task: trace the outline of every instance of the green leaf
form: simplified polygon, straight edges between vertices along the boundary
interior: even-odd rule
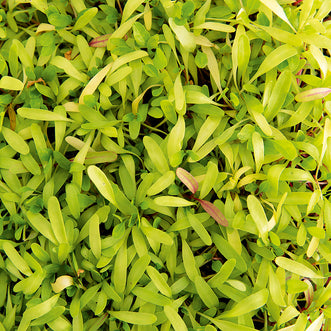
[[[202,52],[198,51],[197,52],[197,53],[195,57],[195,64],[196,64],[198,68],[204,68],[208,63],[208,59],[206,54]]]
[[[186,325],[185,323],[180,316],[172,306],[168,305],[165,305],[167,306],[164,306],[164,312],[168,320],[169,320],[175,331],[186,331],[188,330]]]
[[[149,136],[145,136],[143,139],[143,143],[148,153],[148,154],[152,161],[155,167],[159,172],[163,174],[168,171],[169,171],[169,166],[167,161],[160,147],[154,139]]]
[[[265,305],[267,301],[268,297],[268,289],[264,289],[257,292],[246,297],[237,303],[234,307],[227,311],[221,314],[222,319],[223,318],[228,318],[240,316],[244,315]]]
[[[320,278],[324,278],[324,277],[315,272],[313,269],[308,267],[304,264],[290,259],[285,257],[276,257],[275,262],[278,266],[287,270],[295,274],[297,274],[301,276],[311,278],[315,278],[319,279]]]
[[[258,70],[255,74],[250,80],[249,82],[251,83],[255,80],[260,76],[271,70],[282,62],[297,54],[297,50],[293,47],[289,45],[285,44],[285,45],[280,46],[274,50],[269,54],[267,56],[263,61]]]
[[[7,142],[13,149],[21,154],[26,155],[30,152],[29,146],[28,145],[22,137],[14,131],[9,129],[3,126],[1,131],[4,137]]]
[[[145,254],[138,259],[136,261],[132,266],[127,278],[127,285],[126,290],[128,294],[134,288],[145,272],[147,267],[149,264],[151,259],[149,255]]]
[[[24,86],[24,84],[18,79],[13,77],[7,76],[3,76],[0,80],[0,87],[1,89],[10,90],[20,91],[23,90]]]
[[[119,320],[125,322],[135,325],[150,325],[156,322],[157,319],[155,315],[150,313],[137,312],[127,311],[109,311],[109,314]]]
[[[185,26],[180,26],[175,23],[173,18],[169,18],[169,24],[179,41],[185,50],[189,52],[193,52],[196,47],[196,42],[193,34],[186,29]]]
[[[278,0],[260,0],[261,3],[265,6],[266,6],[272,11],[285,22],[295,31],[294,27],[292,25],[288,19],[284,10],[277,1]]]
[[[51,60],[51,64],[63,70],[67,74],[71,77],[76,79],[84,83],[86,83],[89,79],[89,77],[85,74],[81,73],[70,61],[63,57],[57,56],[56,56]]]
[[[125,21],[129,20],[128,19],[134,12],[144,1],[145,0],[128,0],[127,2],[126,0],[125,8],[124,6],[122,17],[122,25]]]
[[[199,236],[204,243],[204,244],[209,246],[212,245],[212,240],[208,232],[203,225],[195,215],[196,214],[191,213],[187,213],[187,217],[189,221],[190,224],[194,230]]]
[[[40,303],[26,309],[23,314],[23,319],[25,318],[31,320],[38,318],[44,315],[50,311],[52,310],[52,309],[56,304],[59,298],[60,294],[57,294]]]
[[[200,276],[200,272],[196,265],[196,264],[193,253],[185,240],[182,240],[182,254],[183,262],[187,277],[193,282],[197,276]]]
[[[23,117],[29,119],[41,121],[71,121],[69,122],[73,121],[57,113],[42,109],[32,108],[20,107],[17,111],[18,114]]]
[[[212,308],[213,307],[218,306],[219,303],[218,298],[211,288],[201,276],[197,275],[194,280],[194,284],[199,296],[204,303],[208,308]]]
[[[170,196],[161,196],[154,199],[155,203],[161,206],[174,207],[182,207],[194,205],[194,203],[189,201],[182,198]]]
[[[18,270],[22,272],[24,274],[28,276],[32,276],[32,272],[29,266],[24,259],[16,250],[12,244],[8,241],[7,241],[3,243],[3,249],[8,257]]]
[[[48,203],[48,213],[50,220],[51,226],[57,240],[60,244],[67,244],[68,242],[67,236],[65,228],[62,214],[60,206],[58,199],[54,196],[53,196],[49,198]]]
[[[55,293],[59,293],[63,291],[66,288],[75,284],[72,277],[68,275],[64,275],[62,276],[58,277],[55,282],[55,283],[50,284],[52,285],[52,288]]]
[[[86,9],[83,13],[81,12],[80,11],[79,16],[74,25],[72,29],[73,31],[78,30],[80,30],[85,26],[90,23],[90,22],[98,12],[98,8],[94,7],[92,8]]]
[[[204,29],[217,31],[222,32],[231,33],[235,32],[235,28],[230,25],[225,24],[216,22],[205,22],[201,24],[194,27],[194,29]]]
[[[154,67],[159,70],[164,69],[167,65],[168,62],[166,57],[164,53],[161,48],[157,48],[153,60]]]
[[[115,195],[112,187],[108,179],[104,173],[101,169],[93,165],[88,167],[87,171],[88,175],[97,188],[104,197],[114,205],[117,207],[118,206],[116,202]]]
[[[158,290],[164,295],[168,297],[172,297],[172,293],[171,289],[164,278],[163,277],[156,269],[151,266],[147,266],[146,270],[153,283]]]
[[[247,199],[247,205],[251,215],[258,229],[260,235],[264,242],[268,241],[267,240],[268,234],[268,221],[266,217],[265,212],[260,202],[255,196],[251,195],[249,195]]]
[[[101,255],[101,241],[99,223],[99,218],[97,214],[95,214],[90,218],[89,223],[89,242],[92,252],[97,259],[100,259]]]

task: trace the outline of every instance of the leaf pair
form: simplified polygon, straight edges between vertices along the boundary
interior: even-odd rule
[[[220,210],[212,203],[208,201],[201,199],[196,198],[192,197],[200,203],[202,207],[215,221],[221,225],[226,226],[224,227],[228,226],[228,222],[227,220]],[[194,176],[184,169],[180,167],[176,169],[176,175],[185,186],[194,194],[197,192],[198,188],[198,183]]]

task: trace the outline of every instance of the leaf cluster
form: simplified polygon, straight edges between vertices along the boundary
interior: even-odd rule
[[[0,11],[0,330],[197,330],[330,330],[331,203],[330,199],[331,139],[331,38],[330,1],[316,0],[293,1],[261,0],[146,0],[66,1],[2,1]]]

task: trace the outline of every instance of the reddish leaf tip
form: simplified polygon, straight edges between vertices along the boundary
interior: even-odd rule
[[[176,170],[176,174],[177,176],[184,185],[194,194],[195,194],[198,189],[198,183],[196,179],[190,173],[184,169],[180,167],[179,166]]]
[[[228,225],[228,221],[219,209],[218,207],[217,207],[212,203],[208,201],[200,199],[198,199],[198,200],[205,211],[218,223],[223,226],[227,227]]]

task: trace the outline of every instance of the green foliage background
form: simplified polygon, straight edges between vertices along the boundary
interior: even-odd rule
[[[331,224],[330,180],[331,158],[331,73],[331,39],[330,0],[205,0],[172,1],[168,0],[88,1],[4,0],[0,8],[0,330],[176,330],[239,330],[331,330],[330,240]]]

